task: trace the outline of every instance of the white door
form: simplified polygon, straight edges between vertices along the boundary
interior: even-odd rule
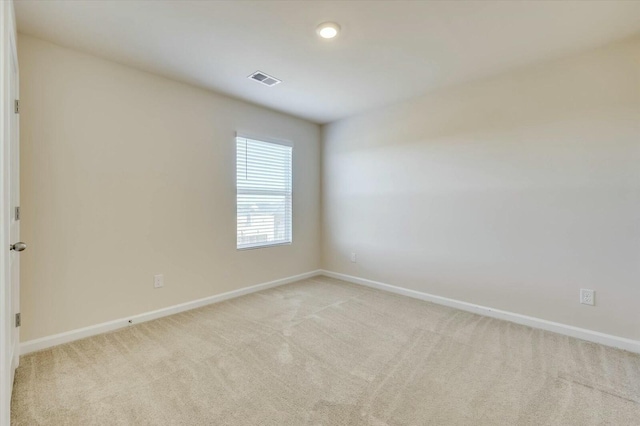
[[[9,85],[10,101],[13,100],[14,113],[10,115],[9,131],[10,135],[9,140],[10,161],[9,172],[9,196],[11,201],[9,241],[11,245],[9,267],[11,276],[10,295],[13,324],[10,346],[12,350],[11,365],[11,374],[12,378],[18,365],[19,359],[19,326],[16,322],[16,316],[20,311],[19,299],[20,283],[20,252],[27,246],[20,242],[20,219],[19,215],[20,197],[20,191],[19,176],[20,178],[19,117],[16,102],[19,98],[17,53],[15,41],[12,37],[9,65]]]
[[[10,413],[10,401],[15,372],[19,359],[19,330],[16,326],[16,315],[19,311],[19,269],[20,253],[26,246],[20,242],[20,223],[16,208],[19,204],[19,121],[15,103],[18,98],[18,70],[15,25],[12,3],[3,1],[0,5],[0,94],[0,166],[0,241],[3,245],[0,249],[0,426],[9,425]]]

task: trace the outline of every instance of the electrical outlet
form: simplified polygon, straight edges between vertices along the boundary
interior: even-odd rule
[[[156,274],[158,275],[154,275],[154,288],[160,288],[164,286],[164,282],[163,275],[161,274]]]
[[[595,291],[590,289],[580,289],[580,303],[582,304],[591,305],[595,305]]]
[[[352,263],[356,263],[357,261],[356,253],[352,252],[350,256],[350,260]]]

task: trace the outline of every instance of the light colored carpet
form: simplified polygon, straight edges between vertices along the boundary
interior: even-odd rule
[[[14,425],[454,425],[640,425],[640,356],[567,337],[321,277],[306,280],[24,356],[17,372],[11,417]]]

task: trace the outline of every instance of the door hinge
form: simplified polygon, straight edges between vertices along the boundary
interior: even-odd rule
[[[15,221],[19,221],[20,219],[20,217],[21,211],[19,206],[15,207]]]
[[[20,327],[21,325],[21,313],[16,313],[15,316],[15,327]]]
[[[17,98],[15,101],[15,107],[14,112],[17,114],[19,114],[20,110],[20,102]]]

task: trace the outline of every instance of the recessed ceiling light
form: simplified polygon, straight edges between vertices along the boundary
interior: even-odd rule
[[[326,22],[321,24],[317,28],[317,34],[321,37],[327,39],[331,39],[337,36],[340,30],[340,26],[338,24],[331,22]]]

